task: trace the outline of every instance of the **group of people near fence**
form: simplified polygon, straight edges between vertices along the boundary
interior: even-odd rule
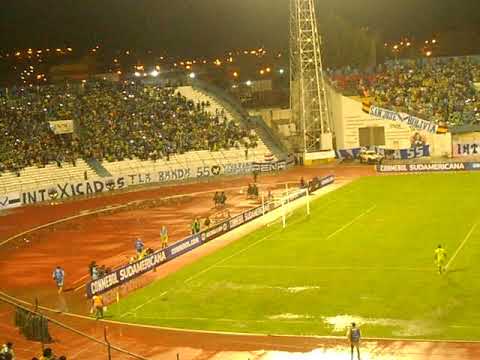
[[[13,349],[13,343],[9,342],[3,344],[0,350],[0,360],[16,360],[15,353]],[[33,357],[32,360],[67,360],[66,355],[56,356],[51,348],[47,347],[41,353],[40,357]]]
[[[213,199],[214,204],[215,208],[222,207],[223,207],[226,205],[227,197],[224,191],[221,192],[215,192]]]
[[[103,277],[108,274],[111,273],[111,268],[107,267],[103,265],[100,266],[96,264],[96,261],[92,261],[89,266],[89,273],[92,280],[96,280]]]
[[[253,184],[249,184],[247,190],[247,198],[250,199],[254,199],[258,198],[259,194],[259,190],[257,185],[255,183]]]

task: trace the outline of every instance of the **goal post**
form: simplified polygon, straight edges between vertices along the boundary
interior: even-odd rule
[[[262,195],[262,207],[264,215],[268,217],[267,222],[267,227],[275,224],[281,222],[283,229],[288,225],[288,219],[295,214],[305,214],[305,216],[310,215],[310,196],[308,188],[296,189],[288,188],[286,185],[284,193],[283,191],[275,197],[266,198]]]

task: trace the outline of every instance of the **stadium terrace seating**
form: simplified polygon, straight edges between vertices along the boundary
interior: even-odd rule
[[[0,179],[0,193],[7,193],[24,191],[33,189],[50,184],[66,182],[82,182],[85,178],[85,173],[89,180],[97,178],[98,176],[83,159],[78,159],[75,166],[68,163],[63,163],[61,168],[54,164],[47,164],[44,168],[39,168],[35,166],[25,168],[19,171],[19,176],[12,172],[6,172],[1,174]]]
[[[221,105],[219,101],[217,101],[215,97],[209,94],[204,93],[202,90],[197,89],[190,86],[184,86],[177,88],[177,92],[178,92],[190,100],[196,103],[208,102],[210,104],[209,111],[213,113],[223,113],[227,120],[239,122],[239,119],[235,119],[234,115],[227,109]],[[271,153],[270,149],[266,146],[263,140],[256,134],[258,138],[258,146],[254,149],[249,149],[249,155],[249,160],[254,159],[254,161],[264,161],[263,155]],[[242,151],[241,158],[244,159],[244,152],[245,148],[243,146],[240,150]],[[253,158],[250,158],[251,154]]]
[[[81,85],[75,84],[54,85],[31,89],[16,88],[0,96],[0,129],[7,135],[1,147],[0,160],[0,191],[4,193],[35,188],[55,183],[69,181],[83,181],[86,173],[88,179],[111,175],[122,175],[242,162],[247,161],[263,162],[267,159],[276,160],[269,149],[254,130],[249,130],[245,124],[211,95],[190,86],[175,88],[167,86],[146,85],[140,82],[128,81],[118,83],[92,81]],[[73,119],[76,132],[59,135],[55,134],[48,121]],[[74,159],[87,159],[92,167],[84,161]]]
[[[447,124],[453,126],[469,124],[476,125],[480,124],[480,94],[477,86],[480,80],[480,60],[475,57],[467,57],[463,58],[450,58],[403,60],[378,66],[375,72],[362,73],[354,69],[346,69],[329,73],[334,86],[341,91],[348,92],[356,88],[357,94],[371,98],[375,105],[386,108],[405,112],[411,115],[415,115],[430,121]]]
[[[224,113],[227,120],[236,120],[233,115],[218,102],[214,97],[209,95],[198,89],[196,89],[191,86],[184,86],[176,88],[178,89],[175,91],[195,103],[200,103],[205,102],[210,104],[209,108],[209,112],[214,113],[212,114],[219,113]]]
[[[182,154],[174,154],[170,155],[168,160],[165,158],[155,160],[148,160],[132,159],[112,162],[104,161],[102,164],[108,172],[115,176],[128,174],[157,172],[166,171],[182,168],[195,168],[205,166],[209,166],[244,162],[247,158],[245,154],[246,148],[239,143],[238,148],[224,149],[219,149],[215,151],[202,150],[198,151],[192,151]],[[176,94],[180,94],[196,104],[201,103],[209,103],[208,112],[214,114],[220,114],[225,117],[227,121],[237,121],[231,112],[226,109],[212,96],[190,86],[183,86],[176,89]],[[248,161],[259,162],[264,162],[267,155],[271,154],[270,150],[265,144],[262,139],[258,138],[256,147],[248,149]],[[272,160],[278,160],[275,156]]]

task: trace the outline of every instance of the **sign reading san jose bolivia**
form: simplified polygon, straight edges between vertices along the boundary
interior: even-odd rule
[[[411,127],[434,134],[438,132],[438,126],[436,123],[424,120],[411,115],[381,108],[380,107],[372,106],[370,109],[370,115],[383,119],[393,121],[400,122],[405,124]]]

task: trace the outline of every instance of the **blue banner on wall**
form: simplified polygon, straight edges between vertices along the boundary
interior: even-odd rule
[[[430,156],[430,145],[424,145],[406,149],[401,149],[397,150],[391,149],[387,149],[379,147],[374,147],[371,149],[383,156],[387,159],[392,160],[406,160],[415,158],[426,157]],[[354,160],[358,159],[361,152],[368,149],[361,147],[357,148],[336,150],[336,159],[343,159]]]

